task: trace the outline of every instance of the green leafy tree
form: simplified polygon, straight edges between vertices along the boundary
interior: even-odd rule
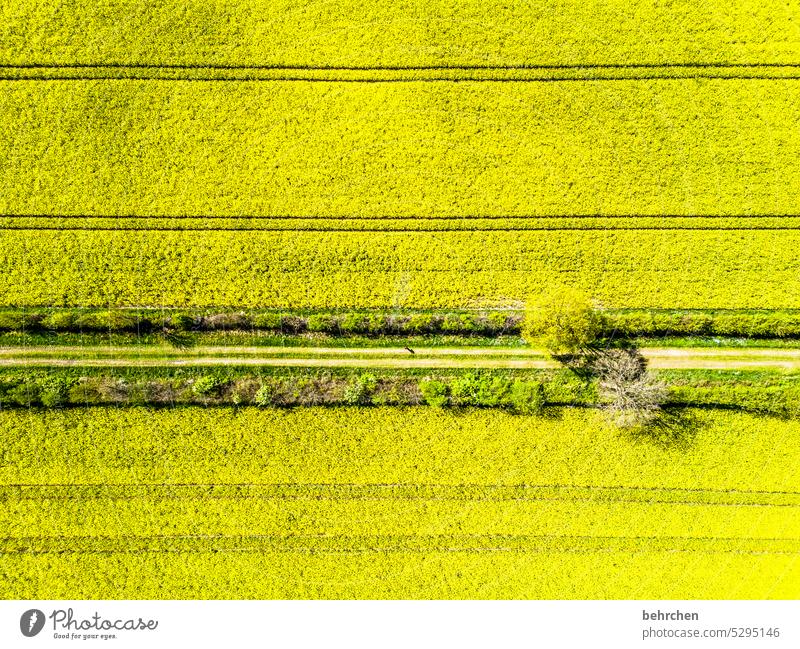
[[[566,354],[577,354],[592,346],[602,333],[604,321],[603,316],[589,298],[582,292],[574,288],[564,287],[541,295],[527,305],[523,331],[523,335],[527,341],[541,340],[550,352],[555,355]]]

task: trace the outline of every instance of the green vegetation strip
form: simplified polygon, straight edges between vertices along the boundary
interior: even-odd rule
[[[0,358],[37,357],[59,356],[65,358],[110,358],[169,357],[220,356],[258,356],[282,358],[340,357],[346,358],[407,358],[412,353],[408,348],[378,347],[310,347],[288,346],[279,347],[259,346],[219,346],[182,349],[167,345],[146,347],[140,346],[134,348],[123,346],[70,346],[64,347],[55,345],[50,347],[0,347]],[[413,349],[414,356],[429,357],[473,357],[490,358],[516,356],[527,358],[547,358],[548,354],[544,349],[489,347],[470,348],[466,346],[449,348],[437,347],[429,348],[424,346]],[[800,351],[780,349],[775,352],[786,357],[800,356]],[[734,355],[753,354],[750,350],[732,350]],[[689,350],[674,350],[681,355],[692,355]],[[716,350],[699,352],[705,354],[714,354]],[[766,355],[773,350],[758,350]],[[658,350],[667,353],[671,350]]]
[[[0,311],[0,348],[26,347],[91,348],[141,347],[164,346],[166,341],[184,347],[321,347],[354,348],[507,347],[542,346],[538,339],[527,333],[528,341],[520,337],[525,315],[523,302],[505,300],[506,304],[437,311],[394,308],[390,310],[305,310],[198,308],[61,308],[57,307],[7,308]],[[600,337],[612,345],[626,338],[641,347],[787,348],[800,346],[800,313],[792,310],[725,310],[605,309],[600,312],[603,322]]]

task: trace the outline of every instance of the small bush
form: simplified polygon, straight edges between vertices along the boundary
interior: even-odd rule
[[[339,327],[342,333],[348,334],[353,333],[365,334],[370,332],[370,318],[368,314],[350,313],[342,315],[339,321]]]
[[[327,314],[313,314],[307,318],[307,327],[308,331],[334,334],[337,333],[339,328],[337,319],[333,315]]]
[[[488,335],[498,335],[512,332],[519,329],[521,317],[517,316],[509,315],[501,312],[492,312],[485,316],[485,333]]]
[[[410,318],[407,315],[394,314],[384,317],[384,332],[390,334],[398,335],[407,332],[408,330],[407,326]]]
[[[680,333],[686,335],[708,335],[712,329],[713,319],[709,314],[701,313],[687,313],[680,317],[679,327]]]
[[[455,379],[451,385],[451,393],[456,399],[460,405],[469,405],[483,407],[498,406],[507,400],[509,389],[509,379],[502,377],[494,377],[490,374],[476,373],[467,373]]]
[[[202,323],[203,327],[212,330],[246,330],[251,328],[251,322],[248,316],[242,313],[219,313],[203,317]]]
[[[681,329],[681,317],[677,314],[670,312],[655,312],[651,315],[652,327],[654,335],[672,335],[679,334]]]
[[[367,405],[371,404],[371,397],[377,386],[377,380],[375,376],[371,374],[364,374],[355,378],[349,383],[345,389],[343,397],[346,404],[353,405]]]
[[[9,331],[19,331],[27,329],[33,329],[38,328],[43,318],[42,314],[33,312],[28,312],[12,310],[13,311],[0,311],[0,330]]]
[[[252,324],[254,328],[264,330],[280,330],[282,325],[282,316],[278,313],[259,313],[252,316]]]
[[[200,319],[185,313],[179,313],[170,316],[168,320],[168,326],[181,331],[189,331],[197,328],[200,322]]]
[[[778,337],[800,337],[800,315],[792,314],[786,314],[784,315],[776,314],[769,323],[769,329]]]
[[[387,324],[387,317],[381,314],[370,314],[367,319],[368,333],[374,335],[384,334],[388,332],[389,328]]]
[[[652,313],[648,312],[623,312],[606,316],[606,320],[604,328],[604,334],[610,336],[619,335],[629,337],[648,335],[652,334],[655,330]]]
[[[200,396],[218,396],[222,388],[227,382],[216,376],[210,375],[208,376],[204,376],[198,379],[193,383],[192,388],[194,393]]]
[[[457,314],[446,314],[441,322],[440,329],[442,333],[451,334],[457,334],[471,332],[474,328],[474,321],[471,322],[471,317],[466,315],[462,316]]]
[[[543,411],[545,404],[545,393],[542,384],[538,382],[515,380],[511,386],[509,393],[509,403],[516,412],[527,415],[539,414]]]
[[[75,314],[71,312],[61,311],[56,311],[49,314],[42,320],[41,325],[44,328],[53,331],[70,331],[76,329],[76,322],[77,318]]]
[[[301,317],[289,315],[289,316],[281,316],[281,331],[289,333],[300,333],[306,330],[307,326],[307,320]]]
[[[83,330],[103,332],[132,331],[136,331],[138,323],[137,318],[132,314],[120,311],[112,310],[107,311],[96,311],[87,313],[78,317],[76,321],[75,326]]]
[[[79,405],[98,405],[106,402],[99,389],[98,385],[84,378],[71,386],[68,391],[67,397],[68,403]]]
[[[26,407],[30,407],[40,405],[41,389],[39,385],[35,383],[26,381],[12,387],[6,391],[6,398],[10,403]]]
[[[432,314],[412,314],[405,324],[405,329],[404,333],[417,334],[424,334],[439,333],[442,320],[441,316],[437,316]]]
[[[43,406],[51,408],[60,407],[69,402],[69,389],[76,382],[58,377],[50,377],[40,383],[40,400]]]
[[[436,408],[441,408],[447,405],[449,401],[449,389],[447,385],[440,381],[434,379],[426,378],[420,382],[419,387],[425,402],[429,405]]]
[[[254,397],[254,403],[258,406],[263,407],[267,407],[273,404],[275,392],[275,386],[270,383],[264,383],[257,391]]]

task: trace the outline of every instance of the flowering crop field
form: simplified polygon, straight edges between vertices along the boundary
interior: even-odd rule
[[[0,547],[1,596],[13,598],[300,597],[796,598],[800,593],[800,518],[792,514],[800,505],[800,423],[729,413],[699,413],[686,438],[657,444],[613,431],[596,414],[565,410],[556,419],[524,418],[495,411],[448,412],[427,409],[357,408],[237,411],[188,407],[174,410],[96,409],[61,412],[0,412],[6,439],[0,475],[0,521],[5,531]]]
[[[800,231],[674,230],[623,231],[423,232],[105,231],[22,231],[0,233],[0,255],[7,271],[0,275],[0,301],[18,305],[144,305],[316,307],[458,307],[475,298],[519,299],[551,282],[568,282],[580,286],[611,307],[752,308],[800,308]]]
[[[536,1],[162,0],[158,2],[11,0],[0,11],[0,307],[188,307],[233,313],[240,309],[520,309],[529,295],[554,286],[575,286],[608,308],[800,310],[800,46],[797,0],[728,3],[549,0]],[[502,411],[371,408],[66,408],[0,411],[0,598],[504,598],[798,598],[800,592],[800,423],[725,411],[700,410],[654,438],[616,432],[588,409],[521,418]],[[31,385],[14,385],[13,403],[31,405]],[[167,326],[151,333],[178,346],[189,343]],[[779,387],[754,403],[780,401]],[[49,337],[41,317],[38,344]],[[5,322],[28,322],[10,311]]]
[[[287,0],[226,0],[222,2],[163,0],[155,4],[134,4],[118,0],[97,3],[90,0],[73,0],[67,4],[52,0],[16,0],[4,7],[0,38],[4,46],[0,62],[20,65],[34,61],[50,63],[172,63],[188,65],[375,66],[570,64],[604,64],[690,60],[720,63],[797,62],[796,3],[777,0],[741,2],[728,6],[694,0],[633,5],[625,0],[609,0],[598,6],[575,0],[516,3],[494,0],[454,3],[442,0],[420,3],[407,0],[376,0],[364,4],[350,0],[311,0],[298,5]]]
[[[162,305],[296,307],[449,307],[520,299],[551,281],[574,284],[613,307],[734,308],[797,308],[798,260],[800,75],[795,2],[743,3],[723,10],[703,2],[655,3],[640,8],[618,0],[595,7],[576,1],[536,3],[443,3],[312,1],[300,7],[281,0],[133,4],[20,0],[4,8],[0,34],[0,258],[11,271],[0,280],[0,302],[9,305]]]
[[[582,215],[788,215],[800,213],[800,171],[794,162],[800,155],[800,86],[796,79],[671,79],[516,81],[343,81],[66,79],[10,80],[7,69],[0,85],[0,160],[5,160],[0,209],[5,214],[148,216],[191,216],[446,217]]]
[[[541,83],[492,81],[367,83],[289,81],[81,80],[0,80],[0,160],[5,161],[0,206],[0,255],[12,272],[0,279],[0,302],[12,305],[198,305],[305,307],[385,306],[454,307],[477,300],[520,299],[550,280],[569,281],[614,307],[739,308],[798,308],[797,229],[800,140],[792,124],[800,120],[800,87],[795,80],[729,79],[637,80]]]

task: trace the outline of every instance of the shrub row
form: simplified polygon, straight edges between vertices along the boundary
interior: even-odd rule
[[[428,335],[492,336],[520,334],[523,316],[519,313],[502,311],[475,313],[416,313],[406,314],[350,312],[306,314],[270,312],[223,312],[208,314],[185,311],[144,311],[123,309],[95,310],[0,310],[0,331],[23,331],[144,333],[165,329],[183,331],[263,330],[286,334],[313,332],[335,335]],[[800,338],[800,312],[775,311],[767,312],[627,310],[623,311],[603,311],[601,337],[696,336],[722,336],[768,338]]]
[[[438,334],[495,336],[518,333],[522,316],[505,312],[471,313],[427,313],[403,314],[349,312],[302,315],[273,312],[200,314],[188,312],[146,312],[113,309],[81,312],[68,310],[56,311],[26,311],[18,310],[0,311],[0,331],[113,332],[148,332],[165,328],[183,331],[265,330],[291,334],[315,332],[337,335],[359,334],[366,335],[415,335]]]
[[[696,406],[720,407],[793,417],[800,416],[800,389],[783,386],[734,385],[692,386],[672,386],[669,390],[669,402],[677,404],[688,404]]]
[[[643,311],[605,312],[604,332],[606,336],[723,336],[765,338],[784,338],[800,337],[800,312],[746,312],[724,311],[711,312],[675,311]]]
[[[118,377],[49,375],[32,377],[4,377],[0,382],[0,407],[59,407],[73,405],[165,405],[184,404],[277,406],[282,407],[320,405],[429,405],[435,407],[502,407],[526,414],[539,413],[547,403],[579,403],[584,396],[579,385],[571,385],[560,376],[543,381],[527,380],[489,373],[475,372],[443,377],[378,377],[369,373],[340,376],[322,374],[301,376],[225,378],[212,374],[189,379],[157,378],[126,380]]]
[[[191,378],[154,377],[128,380],[111,376],[75,376],[54,374],[0,377],[0,408],[17,407],[59,407],[73,405],[172,405],[176,404],[249,405],[284,407],[324,405],[428,405],[434,407],[483,407],[506,408],[524,414],[539,413],[547,404],[584,405],[597,403],[596,387],[567,374],[548,374],[524,379],[497,373],[477,371],[447,376],[408,377],[403,375],[378,377],[370,373],[342,376],[323,373],[297,376],[248,376],[227,378],[212,374]],[[752,385],[735,383],[714,385],[671,385],[668,402],[677,405],[726,407],[791,416],[800,415],[800,388],[782,385]]]

